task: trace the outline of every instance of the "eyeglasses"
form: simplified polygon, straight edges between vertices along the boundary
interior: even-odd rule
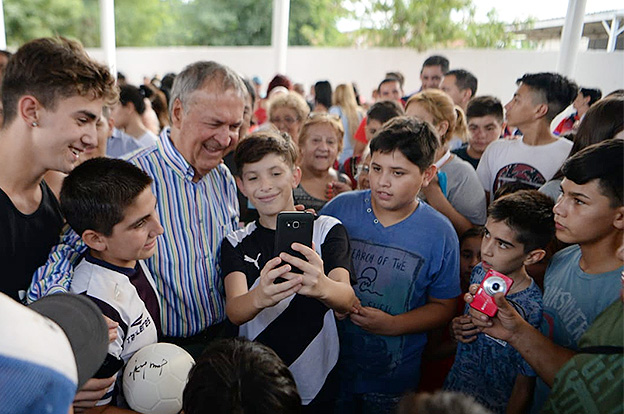
[[[270,121],[271,123],[276,124],[281,124],[282,122],[289,126],[292,125],[300,119],[298,118],[286,117],[284,118],[271,118]]]
[[[368,175],[370,170],[370,166],[365,164],[360,164],[362,165],[358,165],[357,170],[357,175],[362,175],[360,174]]]
[[[337,121],[340,120],[340,116],[336,114],[332,114],[324,112],[311,112],[308,117],[308,119],[320,119],[322,118],[329,119]]]

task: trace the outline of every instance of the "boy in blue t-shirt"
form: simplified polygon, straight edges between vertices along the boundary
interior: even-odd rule
[[[490,268],[509,277],[514,282],[506,296],[527,322],[535,327],[539,326],[542,316],[542,295],[540,289],[527,272],[526,267],[541,260],[546,254],[545,248],[554,236],[555,230],[553,203],[549,197],[535,190],[521,190],[498,199],[489,208],[481,248],[482,262],[472,271],[471,284],[480,284]],[[453,319],[453,330],[459,342],[454,364],[446,379],[444,388],[473,396],[476,400],[495,413],[522,413],[526,411],[534,387],[536,375],[519,353],[505,342],[478,332],[466,308],[466,314]]]
[[[577,353],[579,339],[600,313],[620,298],[623,263],[615,252],[622,243],[624,231],[623,179],[624,175],[624,140],[610,139],[583,149],[568,159],[561,168],[565,178],[561,182],[562,193],[553,209],[557,240],[574,245],[561,250],[552,257],[544,279],[544,308],[541,332],[528,324],[500,294],[494,295],[500,311],[493,319],[471,308],[472,321],[483,332],[506,341],[520,353],[540,377],[537,383],[531,412],[539,412],[547,397],[557,372]],[[585,378],[593,390],[601,390],[598,397],[586,392],[567,396],[568,412],[590,412],[581,407],[600,407],[602,396],[621,394],[621,378],[606,379],[603,369],[592,372],[579,372],[579,378]],[[469,302],[477,287],[473,285],[466,297]]]
[[[380,413],[392,412],[402,393],[416,387],[419,381],[421,355],[425,345],[427,331],[448,323],[456,311],[456,298],[459,294],[459,249],[457,236],[449,220],[416,197],[422,186],[427,185],[437,172],[432,160],[440,142],[432,126],[409,117],[397,117],[385,124],[370,143],[371,159],[369,177],[371,190],[344,193],[329,202],[321,212],[340,219],[349,233],[352,245],[352,256],[357,279],[355,290],[360,302],[341,325],[341,392],[338,409],[341,413],[371,412]]]
[[[116,375],[135,352],[147,345],[156,343],[160,334],[160,308],[155,283],[143,260],[152,256],[157,248],[157,238],[164,232],[155,210],[156,199],[151,190],[152,178],[135,166],[123,160],[104,158],[93,158],[75,168],[64,180],[60,195],[61,209],[69,224],[80,236],[89,249],[75,269],[70,291],[88,297],[98,306],[104,315],[118,323],[117,336],[109,345],[107,360],[95,377],[106,378]],[[115,383],[96,405],[117,404],[124,400],[113,401]]]

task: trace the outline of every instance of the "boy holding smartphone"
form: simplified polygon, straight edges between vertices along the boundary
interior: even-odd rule
[[[238,187],[259,212],[259,219],[230,234],[222,241],[221,260],[226,296],[226,312],[230,321],[239,326],[239,335],[258,341],[270,347],[282,358],[293,374],[306,412],[327,412],[332,410],[337,390],[334,371],[339,352],[338,337],[333,311],[343,314],[351,311],[356,297],[350,284],[351,263],[349,242],[346,231],[340,222],[332,217],[318,216],[314,222],[313,249],[296,242],[291,246],[293,250],[302,254],[307,261],[283,252],[274,252],[277,218],[281,211],[296,211],[292,191],[299,183],[301,172],[295,165],[297,152],[291,138],[269,131],[253,133],[238,144],[234,157],[238,172],[236,179]],[[293,267],[300,269],[301,274],[291,272]],[[278,276],[286,280],[276,284]]]
[[[339,218],[348,230],[353,248],[353,257],[357,280],[356,293],[361,303],[341,325],[341,389],[339,413],[373,412],[378,413],[391,413],[405,391],[416,388],[419,382],[421,357],[426,341],[426,332],[434,328],[446,325],[455,314],[456,298],[459,294],[459,249],[457,236],[449,220],[431,207],[417,198],[418,192],[436,175],[436,168],[433,164],[434,155],[439,146],[439,138],[430,125],[409,117],[398,117],[386,122],[370,143],[371,160],[369,176],[370,190],[343,193],[330,201],[320,212]]]
[[[542,295],[540,289],[526,271],[526,266],[539,262],[546,254],[545,248],[554,236],[555,230],[553,203],[550,198],[535,190],[522,190],[497,199],[489,208],[481,246],[482,262],[473,269],[470,284],[481,284],[487,271],[492,269],[505,275],[514,282],[507,292],[507,300],[513,303],[528,323],[535,327],[539,326],[542,316]],[[444,388],[470,395],[494,413],[523,413],[527,411],[534,387],[536,374],[518,352],[506,343],[479,332],[473,323],[466,307],[466,315],[453,318],[453,329],[458,345],[455,361],[447,377]]]

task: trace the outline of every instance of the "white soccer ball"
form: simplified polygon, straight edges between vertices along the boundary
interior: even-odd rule
[[[189,373],[195,362],[193,358],[183,349],[175,345],[167,343],[156,343],[144,347],[135,353],[129,360],[124,370],[122,379],[124,397],[132,409],[143,414],[178,414],[182,408],[182,401],[183,391],[187,382]]]

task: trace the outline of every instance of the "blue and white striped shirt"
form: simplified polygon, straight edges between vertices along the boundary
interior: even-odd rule
[[[135,153],[128,160],[145,171],[154,179],[152,189],[157,199],[157,211],[165,233],[157,241],[157,250],[154,256],[145,261],[154,278],[161,301],[161,316],[163,333],[168,336],[185,337],[194,335],[211,325],[225,319],[224,291],[220,275],[221,271],[218,261],[221,242],[225,235],[237,229],[238,219],[238,205],[236,187],[232,176],[226,166],[221,164],[212,170],[198,182],[193,183],[194,169],[175,148],[169,139],[170,129],[165,128],[157,145]],[[52,250],[48,263],[36,271],[29,293],[29,302],[44,295],[68,290],[73,265],[84,250],[84,246],[77,235],[70,228],[62,237],[61,243]]]

